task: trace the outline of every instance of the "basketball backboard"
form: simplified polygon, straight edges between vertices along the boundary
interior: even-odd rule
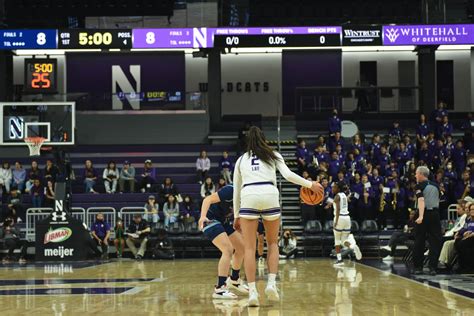
[[[44,137],[46,140],[43,145],[55,146],[70,145],[74,145],[75,141],[75,102],[0,102],[0,145],[9,146],[25,145],[24,138],[29,137]]]

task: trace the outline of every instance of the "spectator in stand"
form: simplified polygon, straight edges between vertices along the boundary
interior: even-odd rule
[[[336,132],[341,132],[342,128],[341,120],[338,115],[338,110],[333,108],[332,115],[328,120],[328,128],[329,134],[330,136],[334,136]]]
[[[330,138],[329,142],[328,143],[328,150],[331,152],[336,150],[336,146],[339,145],[342,147],[340,148],[344,148],[344,141],[342,137],[340,132],[335,132],[334,136]]]
[[[426,141],[428,145],[428,149],[431,154],[432,154],[434,148],[436,144],[435,132],[431,131],[428,134],[427,139]]]
[[[222,157],[220,161],[221,175],[225,180],[227,183],[232,184],[232,173],[233,165],[231,160],[227,151],[224,151]]]
[[[159,205],[156,201],[155,196],[151,195],[150,195],[144,207],[145,210],[144,217],[145,220],[150,223],[153,223],[153,227],[154,225],[155,227],[160,219],[159,214]]]
[[[363,174],[361,180],[363,188],[361,197],[358,200],[357,207],[359,214],[361,220],[370,220],[375,218],[373,207],[374,190],[373,189],[367,175]]]
[[[423,141],[422,140],[420,149],[418,151],[418,156],[417,156],[419,164],[427,164],[431,165],[432,157],[430,151],[429,153],[428,143],[425,141]]]
[[[163,182],[160,186],[159,188],[160,202],[159,200],[161,207],[167,200],[169,195],[171,195],[178,196],[179,194],[177,186],[172,181],[171,177],[166,177]]]
[[[53,208],[55,207],[55,198],[54,185],[52,181],[50,180],[47,181],[47,185],[45,188],[45,192],[44,207]]]
[[[454,236],[464,227],[465,223],[469,210],[470,205],[473,200],[469,197],[462,200],[458,200],[456,207],[457,214],[458,216],[452,228],[445,232],[444,237],[444,242],[440,253],[439,260],[438,269],[451,269],[456,253],[455,246],[455,241]]]
[[[0,187],[5,195],[9,193],[10,191],[12,180],[12,171],[9,163],[5,161],[5,162],[2,163],[2,167],[0,169]]]
[[[127,230],[128,236],[126,240],[127,245],[130,249],[135,259],[140,260],[144,257],[148,240],[148,236],[151,230],[148,223],[144,220],[142,218],[140,214],[136,214],[133,216],[133,220],[130,224]],[[136,243],[140,245],[139,250],[135,247]]]
[[[326,164],[329,160],[329,154],[326,152],[324,147],[320,145],[318,145],[315,149],[313,153],[312,162],[313,166],[317,169],[321,163],[326,162]]]
[[[190,196],[186,195],[180,207],[180,216],[181,220],[185,223],[195,222],[199,217],[199,211],[197,207]]]
[[[447,135],[446,138],[446,140],[444,144],[445,148],[445,152],[446,152],[448,157],[451,159],[451,156],[455,148],[455,144],[453,141],[452,135]]]
[[[329,162],[328,175],[329,173],[329,180],[330,182],[334,182],[334,178],[335,180],[337,177],[338,172],[339,172],[342,165],[337,154],[338,153],[334,151],[331,155],[331,159]]]
[[[222,188],[227,185],[227,183],[225,179],[221,177],[222,178],[219,178],[217,185],[216,191],[218,191]]]
[[[326,152],[328,151],[329,145],[328,145],[324,136],[320,135],[321,136],[318,136],[316,143],[316,147],[322,146],[324,151]]]
[[[474,204],[469,204],[469,213],[467,216],[464,227],[456,234],[455,248],[458,254],[459,272],[464,273],[472,273],[474,270],[474,255],[473,257],[474,249]]]
[[[474,120],[473,113],[471,112],[469,113],[468,114],[467,119],[463,122],[460,128],[461,130],[465,132],[465,133],[473,130],[474,128]]]
[[[445,165],[448,159],[444,144],[442,140],[438,139],[434,148],[433,147],[432,156],[433,154],[432,161],[432,166],[434,170],[436,170],[441,167]]]
[[[451,158],[454,164],[457,173],[460,174],[465,170],[466,164],[466,156],[467,158],[465,147],[464,149],[464,144],[462,140],[458,140],[456,143],[456,146],[453,151],[451,155]]]
[[[311,163],[311,158],[308,149],[306,148],[306,144],[304,140],[303,139],[299,139],[298,141],[298,145],[295,156],[296,154],[298,168],[298,172],[300,175],[304,172],[303,171],[307,170],[308,165]]]
[[[201,186],[201,198],[203,199],[208,196],[216,192],[215,186],[210,176],[205,179],[205,181]]]
[[[38,165],[37,161],[33,160],[31,163],[31,167],[29,171],[28,172],[28,181],[26,182],[25,193],[29,193],[31,188],[33,185],[33,180],[36,179],[41,179],[41,172]]]
[[[168,225],[177,222],[180,214],[179,209],[179,205],[176,199],[173,195],[169,195],[167,201],[164,205],[163,214],[164,212],[164,224],[166,228],[170,226]]]
[[[415,156],[416,148],[417,147],[413,144],[409,135],[404,135],[403,140],[403,144],[404,142],[405,146],[409,153],[412,158]]]
[[[386,173],[387,168],[391,162],[391,158],[388,152],[387,151],[387,147],[384,145],[382,145],[380,151],[377,161],[374,161],[375,164],[379,167],[381,172],[384,174]]]
[[[142,193],[148,192],[152,192],[153,186],[155,183],[156,175],[156,171],[152,164],[152,160],[146,159],[144,165],[144,169],[141,175],[140,186],[140,188]]]
[[[22,196],[21,194],[16,187],[12,187],[9,194],[5,197],[5,201],[4,205],[6,206],[6,209],[0,218],[2,218],[11,217],[15,219],[15,223],[21,221],[20,215],[24,217],[23,210]]]
[[[404,171],[407,164],[413,158],[411,153],[409,149],[407,148],[405,142],[404,144],[403,142],[399,144],[400,148],[395,158],[396,161],[398,166],[400,166],[401,171]],[[404,174],[404,172],[401,173]]]
[[[12,186],[16,186],[20,192],[24,192],[25,188],[26,176],[26,170],[24,170],[20,162],[16,161],[18,162],[15,162],[15,167],[12,172]]]
[[[393,138],[397,138],[395,139],[400,140],[402,139],[403,132],[398,121],[394,121],[393,123],[393,127],[392,128],[389,132],[389,136]]]
[[[280,258],[284,258],[288,259],[293,258],[296,256],[298,251],[297,246],[297,238],[295,234],[290,230],[292,229],[286,229],[283,234],[279,242],[280,254]]]
[[[349,210],[351,214],[351,218],[353,218],[359,221],[362,221],[363,219],[358,208],[360,201],[363,196],[364,186],[361,181],[361,176],[357,171],[354,175],[352,180],[350,184],[350,193],[351,191],[349,198]]]
[[[114,245],[116,249],[116,255],[118,259],[122,258],[123,253],[125,246],[125,230],[123,225],[123,221],[119,218],[116,223],[116,225],[114,229],[115,234]]]
[[[52,180],[54,184],[55,183],[59,171],[57,167],[57,166],[54,165],[52,160],[51,159],[47,159],[49,160],[46,160],[46,164],[44,173],[44,177],[45,181],[50,180]]]
[[[378,162],[381,151],[380,135],[376,134],[375,134],[372,139],[372,143],[370,146],[370,156],[372,160],[375,164]]]
[[[442,122],[439,128],[438,134],[440,138],[446,138],[448,134],[449,135],[452,135],[454,130],[453,131],[453,127],[451,123],[449,123],[449,120],[447,115],[446,115],[442,117]]]
[[[423,113],[422,115],[421,113],[419,123],[416,129],[416,134],[418,143],[420,143],[426,140],[427,137],[430,129],[426,121],[426,117]]]
[[[86,160],[85,163],[84,171],[83,175],[85,188],[85,193],[96,193],[95,189],[94,191],[94,186],[96,183],[98,176],[96,171],[92,164],[91,160]]]
[[[41,208],[43,203],[45,190],[41,183],[40,179],[35,179],[33,182],[33,186],[30,190],[31,199],[33,207],[36,208]]]
[[[346,157],[346,155],[342,148],[343,147],[340,144],[336,145],[336,150],[335,150],[338,156],[339,162],[340,160],[341,164],[343,164]]]
[[[206,179],[211,167],[211,162],[207,155],[207,152],[203,149],[200,154],[199,158],[197,158],[196,165],[197,176],[199,184],[202,184],[205,179]]]
[[[7,218],[0,227],[0,239],[4,240],[4,246],[8,251],[7,255],[3,258],[2,262],[7,263],[13,261],[14,250],[18,248],[20,249],[19,263],[26,263],[27,245],[25,240],[20,240],[20,230],[13,218]]]
[[[353,151],[356,149],[358,149],[359,153],[363,153],[365,148],[361,138],[360,134],[355,134],[357,135],[354,135],[351,147],[351,151]]]
[[[129,190],[131,193],[135,192],[135,168],[128,162],[130,161],[126,161],[123,163],[123,167],[120,173],[119,181],[120,193],[126,192],[125,191],[125,185],[128,184]]]
[[[110,228],[111,230],[110,224],[105,221],[103,213],[98,213],[96,217],[96,221],[92,224],[91,229],[91,234],[97,247],[101,246],[102,254],[102,259],[108,259],[108,246],[110,235]]]
[[[457,200],[459,199],[463,199],[467,196],[474,196],[474,187],[471,182],[470,172],[471,171],[465,170],[462,174],[461,180],[459,180],[454,190],[454,195]]]
[[[431,126],[434,132],[439,132],[443,121],[443,116],[448,116],[448,112],[445,108],[445,104],[443,101],[439,101],[436,109],[432,112],[431,117],[431,122],[432,122]],[[440,135],[436,135],[436,137],[440,137]]]
[[[104,170],[103,175],[104,184],[106,192],[107,193],[111,194],[116,193],[118,179],[119,175],[119,171],[116,166],[116,163],[113,161],[109,161],[108,165],[107,166]]]
[[[407,222],[402,231],[398,231],[394,232],[390,238],[388,246],[381,247],[386,251],[386,256],[382,259],[385,261],[393,261],[396,254],[396,249],[398,245],[403,245],[406,241],[410,240],[414,240],[415,218],[416,212],[412,210],[409,215],[409,218]]]

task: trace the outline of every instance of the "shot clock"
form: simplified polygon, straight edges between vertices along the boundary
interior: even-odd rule
[[[69,30],[60,30],[58,36],[58,48],[67,49],[127,49],[132,48],[132,31],[127,29],[96,30],[92,29],[71,29]]]
[[[27,93],[35,94],[56,93],[57,91],[57,59],[25,59],[25,77],[24,88]]]

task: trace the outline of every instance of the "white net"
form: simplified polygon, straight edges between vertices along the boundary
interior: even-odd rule
[[[40,154],[41,147],[46,139],[42,137],[29,137],[24,139],[25,143],[28,145],[30,153],[30,156],[39,156]]]

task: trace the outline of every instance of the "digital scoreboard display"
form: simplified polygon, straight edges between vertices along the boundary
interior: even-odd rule
[[[90,29],[71,29],[67,30],[60,30],[58,34],[58,48],[61,49],[128,49],[132,48],[132,31],[128,29],[112,29],[108,30],[100,29],[102,30]]]
[[[17,30],[11,29],[9,30],[5,29],[0,31],[0,49],[14,50],[15,49],[56,49],[57,30]]]
[[[33,94],[57,93],[57,59],[25,59],[25,73],[24,88],[25,92]]]
[[[334,46],[341,46],[341,27],[292,27],[280,28],[276,27],[274,28],[244,28],[214,29],[214,47],[305,47]]]

